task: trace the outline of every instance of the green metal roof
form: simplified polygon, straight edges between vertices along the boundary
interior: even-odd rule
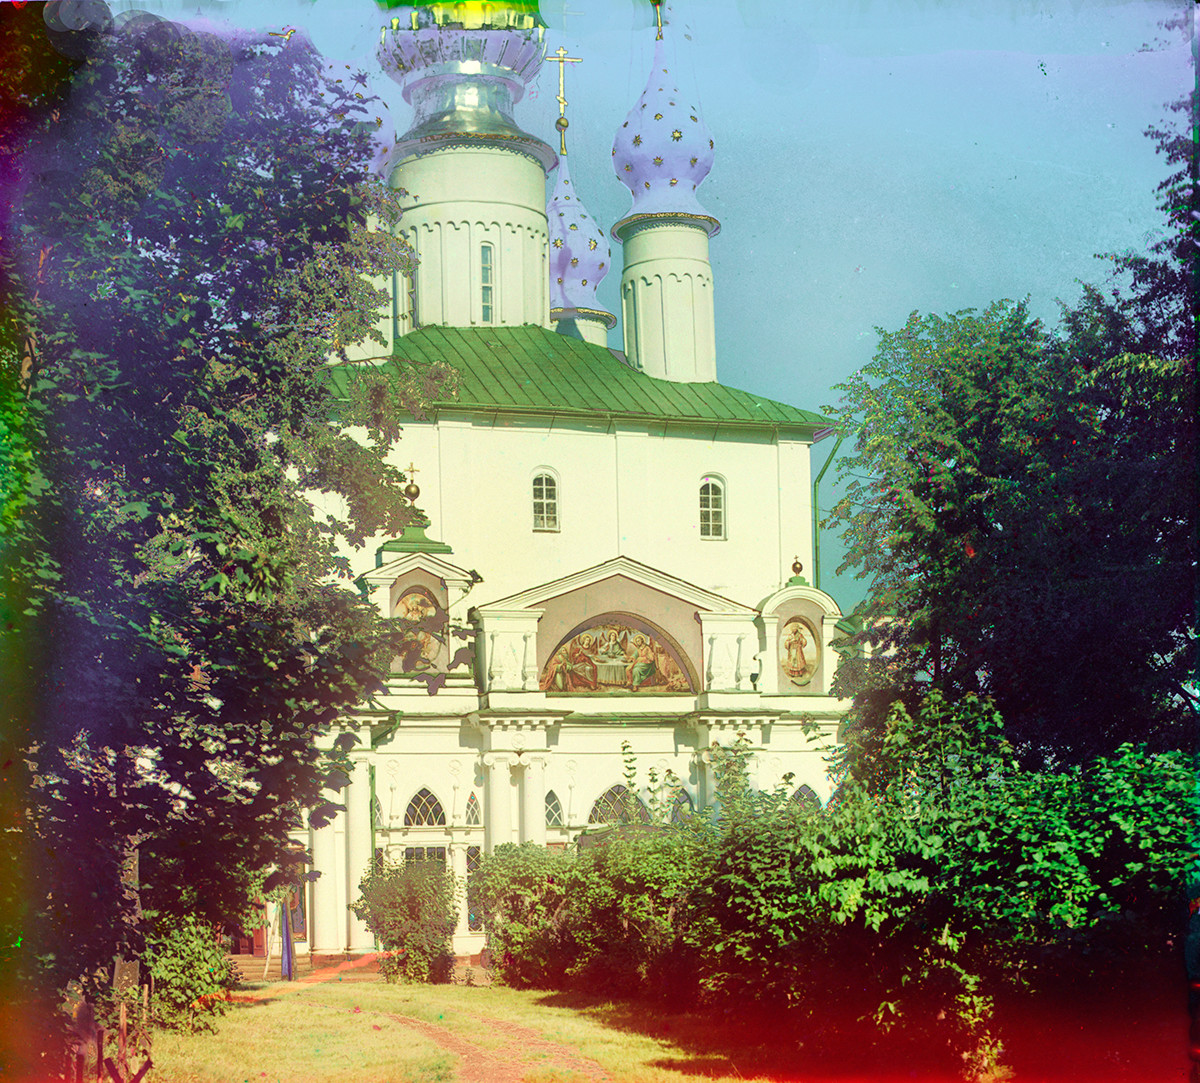
[[[529,325],[519,327],[459,328],[432,326],[413,331],[397,340],[392,364],[445,362],[460,374],[458,397],[434,405],[440,408],[583,416],[615,416],[627,418],[765,425],[815,430],[831,423],[820,415],[716,383],[682,383],[654,378],[631,368],[614,351],[537,326]]]

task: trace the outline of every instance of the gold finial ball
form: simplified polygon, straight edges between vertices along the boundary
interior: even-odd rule
[[[569,126],[569,120],[564,116],[560,116],[555,123],[556,129],[560,131],[565,131]]]
[[[420,490],[415,482],[410,481],[402,491],[405,498],[412,504],[416,501],[420,494]]]
[[[803,566],[798,556],[794,560],[791,567],[794,576],[800,576],[803,570]]]

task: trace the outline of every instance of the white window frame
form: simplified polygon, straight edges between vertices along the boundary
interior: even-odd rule
[[[531,498],[532,530],[536,533],[560,533],[562,528],[562,488],[560,480],[556,472],[547,468],[538,468],[531,476]],[[539,497],[539,485],[544,479],[548,479],[553,486],[553,497],[546,498],[544,487]],[[547,508],[551,509],[548,514]]]
[[[702,540],[711,541],[722,541],[728,539],[728,522],[729,510],[727,481],[719,474],[706,474],[702,477],[698,492],[699,504],[699,535]],[[710,486],[717,486],[718,505],[715,510],[718,517],[717,529],[713,530],[713,517],[714,509],[711,504],[712,496],[704,491]]]
[[[481,241],[479,248],[480,302],[480,322],[487,325],[495,325],[496,270],[495,246],[489,241]]]

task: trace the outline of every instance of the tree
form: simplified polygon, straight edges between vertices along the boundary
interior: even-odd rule
[[[411,515],[399,490],[404,477],[384,462],[398,403],[415,410],[447,380],[439,369],[410,384],[364,375],[353,382],[350,402],[336,401],[324,372],[328,359],[371,333],[383,295],[363,277],[408,268],[412,254],[394,234],[398,205],[366,170],[374,150],[369,105],[350,79],[333,78],[302,36],[223,39],[143,16],[117,32],[88,31],[67,90],[37,98],[34,116],[11,131],[0,272],[8,316],[2,356],[6,386],[20,388],[20,448],[32,448],[6,545],[3,597],[11,622],[0,645],[8,783],[25,798],[7,811],[6,839],[25,891],[3,937],[10,965],[53,1005],[70,979],[96,993],[115,954],[136,957],[153,922],[186,910],[211,923],[235,923],[269,875],[288,880],[303,874],[285,843],[306,807],[320,824],[346,741],[328,759],[313,741],[378,683],[398,645],[357,594],[329,580],[349,570],[338,544],[358,545],[378,531],[400,532]],[[318,513],[309,498],[316,491],[343,500],[346,515]],[[140,892],[121,878],[136,853]],[[349,438],[346,423],[367,428],[366,443]],[[32,6],[4,19],[42,18]]]
[[[1078,761],[1132,739],[1167,749],[1191,740],[1195,701],[1189,686],[1195,562],[1195,422],[1192,362],[1123,355],[1086,367],[1019,304],[999,302],[982,313],[911,317],[902,331],[884,332],[875,360],[839,388],[844,396],[833,412],[844,432],[857,435],[856,452],[839,463],[846,492],[830,519],[844,527],[849,549],[843,566],[872,581],[860,640],[873,648],[840,669],[840,689],[855,696],[843,766],[865,776],[873,772],[887,712],[897,698],[912,707],[933,688],[954,699],[969,693],[991,696],[1013,741],[1029,761]]]

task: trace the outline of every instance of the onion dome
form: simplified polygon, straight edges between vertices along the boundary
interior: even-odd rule
[[[604,231],[578,199],[571,180],[566,156],[560,155],[557,179],[548,208],[550,255],[550,310],[578,310],[583,313],[599,314],[600,310],[596,295],[597,286],[608,272],[611,261],[610,245]],[[615,325],[615,318],[605,314],[612,321],[609,326]]]
[[[655,43],[654,63],[646,87],[615,137],[612,154],[615,174],[632,191],[633,203],[629,214],[612,229],[619,239],[621,228],[632,218],[645,215],[685,215],[702,220],[710,236],[719,231],[719,223],[700,206],[695,192],[714,164],[714,142],[697,106],[684,99],[666,62],[664,43],[661,37]]]
[[[535,2],[482,4],[477,2],[435,3],[406,8],[383,28],[377,55],[383,69],[402,86],[405,99],[413,105],[416,114],[411,129],[400,138],[397,153],[419,148],[428,151],[440,145],[467,142],[510,146],[538,158],[548,172],[556,160],[551,148],[521,130],[513,118],[513,109],[540,70],[544,58],[543,27]]]

